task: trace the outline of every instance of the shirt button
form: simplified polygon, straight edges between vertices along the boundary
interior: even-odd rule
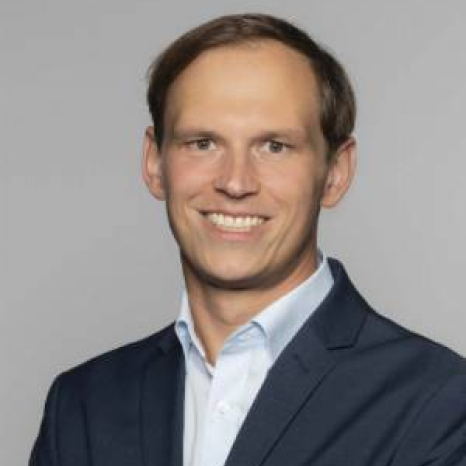
[[[221,414],[223,415],[230,411],[230,408],[229,404],[223,401],[220,401],[217,405],[217,411]]]

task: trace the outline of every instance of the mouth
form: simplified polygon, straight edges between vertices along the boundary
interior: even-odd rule
[[[230,232],[249,232],[258,227],[268,220],[267,217],[255,215],[229,215],[218,212],[206,212],[202,215],[212,224],[223,231]]]

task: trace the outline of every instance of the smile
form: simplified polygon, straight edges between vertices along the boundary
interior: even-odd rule
[[[228,231],[240,232],[243,231],[249,231],[253,228],[263,224],[266,219],[262,217],[256,216],[235,216],[225,215],[221,213],[209,213],[205,216],[210,222],[221,229]]]

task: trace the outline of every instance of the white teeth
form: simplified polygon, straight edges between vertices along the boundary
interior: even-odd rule
[[[234,217],[228,216],[224,216],[224,222],[226,226],[231,227],[235,225]]]
[[[215,225],[223,229],[234,231],[248,231],[253,227],[261,225],[264,221],[264,218],[256,216],[239,216],[235,217],[218,213],[207,213],[207,219]]]

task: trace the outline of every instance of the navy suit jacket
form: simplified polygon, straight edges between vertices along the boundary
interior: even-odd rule
[[[252,406],[227,459],[227,466],[466,466],[466,363],[463,358],[444,347],[405,329],[376,313],[356,291],[340,263],[329,260],[335,283],[330,293],[281,354],[270,370]],[[171,326],[143,340],[106,353],[58,376],[50,389],[39,434],[31,455],[30,466],[182,466],[184,386],[184,363],[182,349]]]

